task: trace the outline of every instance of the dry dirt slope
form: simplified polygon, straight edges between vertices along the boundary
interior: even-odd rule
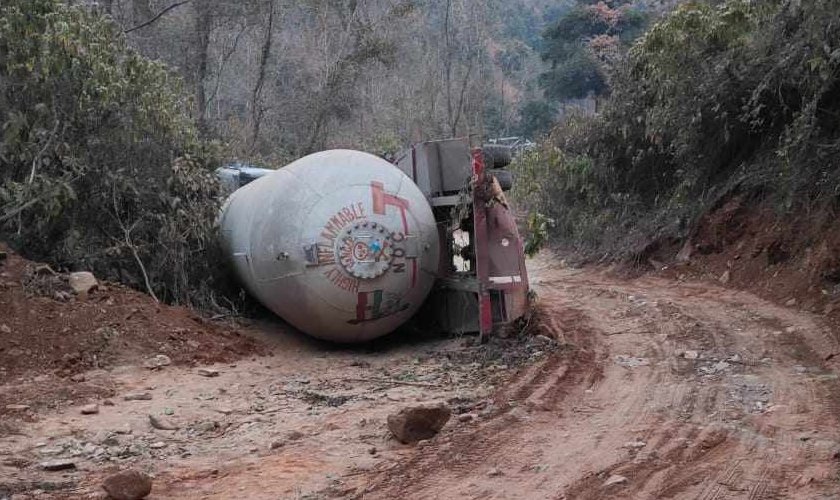
[[[84,380],[84,372],[95,369],[108,369],[125,364],[139,364],[153,355],[166,355],[174,365],[193,365],[236,360],[245,356],[265,353],[259,342],[243,336],[229,325],[207,321],[189,309],[158,304],[148,296],[117,284],[101,283],[84,298],[75,296],[67,283],[67,275],[55,273],[47,266],[28,261],[8,249],[0,241],[0,251],[4,256],[0,261],[0,437],[19,420],[32,420],[34,412],[44,408],[59,409],[67,400],[86,401],[113,394],[110,383],[94,384]],[[27,410],[10,410],[8,405],[27,405]]]

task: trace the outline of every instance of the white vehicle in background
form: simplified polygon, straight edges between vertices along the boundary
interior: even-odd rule
[[[228,195],[245,185],[257,179],[274,172],[275,170],[256,166],[239,162],[233,162],[225,165],[217,169],[216,173],[222,185],[226,195]]]
[[[487,143],[491,144],[505,146],[511,150],[514,157],[537,146],[535,143],[525,137],[513,136],[512,137],[508,137],[489,139]]]

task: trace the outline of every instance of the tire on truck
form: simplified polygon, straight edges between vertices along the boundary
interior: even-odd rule
[[[513,173],[508,170],[500,169],[491,169],[486,172],[495,177],[503,191],[508,191],[512,188],[513,184]]]
[[[484,158],[485,166],[488,168],[502,168],[510,164],[512,160],[512,149],[511,147],[499,144],[486,144],[482,146],[482,151]]]

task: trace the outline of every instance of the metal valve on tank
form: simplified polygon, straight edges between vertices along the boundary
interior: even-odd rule
[[[439,246],[436,224],[429,203],[415,183],[391,163],[373,155],[353,150],[330,150],[306,156],[275,172],[254,181],[233,193],[225,205],[221,218],[224,246],[239,278],[249,292],[268,308],[299,329],[315,337],[340,342],[360,342],[387,334],[408,320],[422,304],[433,286],[438,268]]]

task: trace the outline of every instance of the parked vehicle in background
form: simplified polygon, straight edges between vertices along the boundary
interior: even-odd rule
[[[257,179],[274,172],[276,170],[239,162],[233,162],[224,165],[215,171],[227,195],[231,193]]]
[[[511,149],[512,154],[514,157],[525,151],[532,149],[536,147],[536,143],[533,142],[525,137],[513,136],[509,137],[490,139],[486,142],[490,143],[488,144],[505,146]]]

